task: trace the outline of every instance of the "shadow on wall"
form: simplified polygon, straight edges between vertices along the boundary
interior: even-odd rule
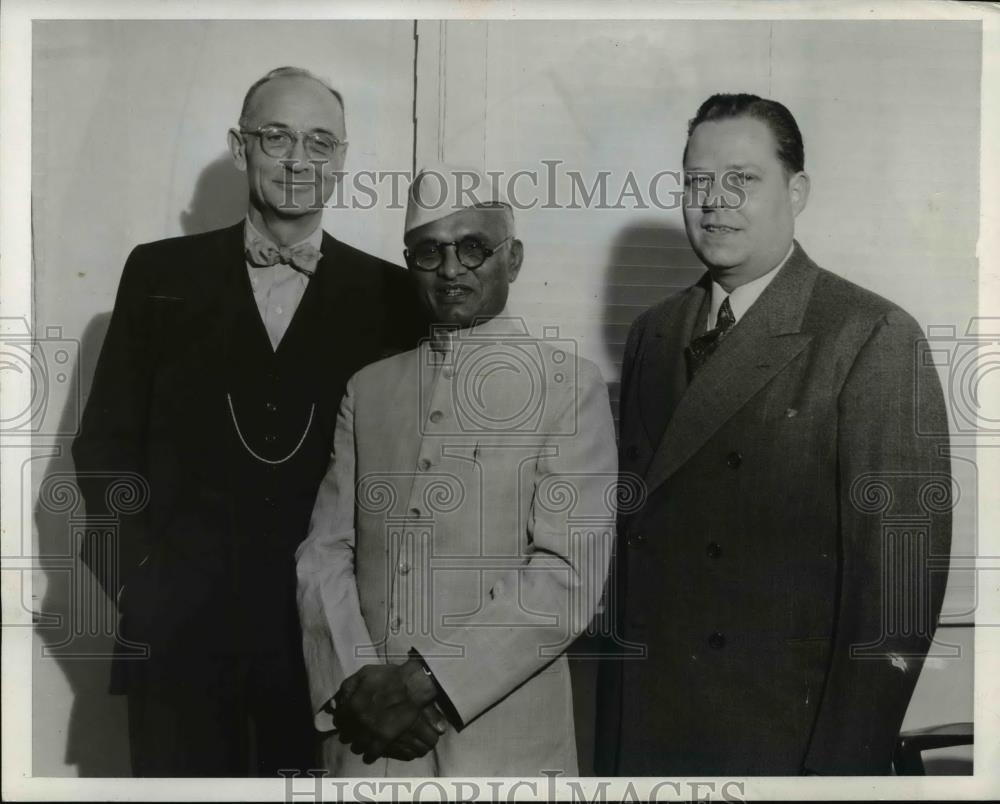
[[[684,228],[680,223],[651,217],[631,223],[620,231],[610,245],[604,276],[603,320],[604,324],[603,340],[610,365],[620,366],[628,331],[632,322],[640,313],[671,295],[691,285],[701,277],[705,269],[691,249]],[[613,414],[617,426],[618,420],[619,381],[608,382]]]
[[[247,179],[245,174],[237,169],[229,153],[225,152],[203,168],[199,176],[188,209],[180,213],[179,222],[184,234],[191,235],[233,225],[247,214]]]
[[[65,734],[64,764],[75,765],[78,777],[130,777],[126,697],[108,694],[117,611],[88,569],[78,560],[79,540],[74,537],[74,527],[82,527],[85,508],[76,485],[75,469],[70,451],[74,434],[78,431],[83,399],[88,394],[112,313],[96,314],[83,333],[71,388],[78,389],[81,399],[70,400],[59,418],[58,435],[46,440],[49,462],[40,486],[34,512],[40,551],[38,563],[47,580],[43,602],[34,608],[34,627],[44,652],[35,658],[36,675],[44,677],[41,663],[56,661],[69,686],[73,699],[68,723],[55,722],[55,693],[35,687],[33,719],[38,742],[33,755],[46,758],[35,762],[34,774],[57,774],[61,768],[51,741]],[[246,177],[233,164],[228,151],[207,165],[199,175],[190,203],[179,219],[184,234],[194,234],[231,225],[246,215]]]
[[[62,734],[65,738],[64,764],[76,765],[76,775],[87,777],[118,777],[131,775],[127,735],[127,715],[124,697],[108,695],[114,624],[118,621],[113,604],[107,600],[96,580],[77,558],[79,543],[74,537],[74,527],[82,524],[84,505],[75,484],[75,471],[70,451],[73,435],[79,428],[80,400],[70,400],[59,418],[58,436],[46,441],[52,448],[34,511],[40,553],[38,563],[46,578],[46,592],[40,606],[35,606],[34,627],[42,646],[42,654],[34,656],[33,674],[36,678],[50,675],[44,663],[56,662],[71,690],[72,702],[68,723],[56,723],[51,703],[59,699],[50,691],[33,687],[33,719],[37,744],[33,746],[34,757],[46,757],[54,766],[59,762],[52,741]],[[103,312],[92,319],[82,335],[72,388],[89,389],[111,315]],[[35,759],[33,774],[59,774],[57,769]]]
[[[611,243],[604,275],[603,319],[604,323],[603,343],[610,363],[620,365],[629,328],[633,320],[646,309],[696,281],[705,270],[690,248],[683,227],[654,218],[624,226]],[[603,642],[598,623],[611,621],[609,616],[598,616],[588,631],[574,642],[570,650],[576,734],[580,773],[585,776],[594,774],[593,768],[598,687],[597,682],[598,659],[594,655],[600,652]],[[616,425],[619,415],[619,382],[607,383]]]

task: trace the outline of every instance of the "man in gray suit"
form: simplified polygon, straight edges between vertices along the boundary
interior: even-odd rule
[[[915,321],[896,305],[816,266],[793,237],[795,217],[806,207],[810,186],[800,132],[790,112],[782,104],[750,95],[716,95],[705,101],[690,124],[685,152],[685,223],[691,246],[709,270],[701,281],[640,314],[629,334],[621,373],[621,469],[644,478],[646,501],[619,521],[615,614],[619,636],[646,647],[645,660],[604,663],[597,763],[599,773],[631,775],[714,775],[881,774],[889,772],[893,745],[937,623],[947,575],[929,566],[949,553],[951,481],[946,439],[921,434],[948,432],[940,383]]]

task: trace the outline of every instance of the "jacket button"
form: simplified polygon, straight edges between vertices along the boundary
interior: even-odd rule
[[[398,569],[400,574],[405,575],[409,573],[411,569],[411,565],[406,561],[402,561],[399,565]]]
[[[265,435],[265,442],[268,443],[274,443],[276,439],[276,436],[272,434],[269,434]]]
[[[429,418],[432,423],[438,423],[442,420],[444,416],[443,412],[439,410],[435,410],[430,414]]]
[[[629,445],[625,450],[626,458],[632,461],[636,460],[638,456],[638,450],[637,446],[633,445]]]
[[[428,470],[431,466],[431,461],[426,458],[421,458],[418,462],[418,467],[420,471],[424,472]]]
[[[728,466],[733,469],[738,468],[742,464],[743,458],[742,454],[738,451],[732,451],[727,457],[726,461]]]
[[[627,540],[629,545],[634,546],[638,546],[644,544],[646,540],[645,534],[641,531],[630,532]]]
[[[400,629],[402,622],[400,616],[396,616],[391,619],[390,625],[390,630],[394,633],[398,633]]]
[[[706,547],[706,553],[709,558],[716,559],[720,558],[722,552],[722,548],[718,543],[714,542],[710,542]]]
[[[410,509],[408,513],[410,517],[415,518],[420,518],[421,514],[421,510],[415,507]]]
[[[443,369],[442,374],[445,379],[452,379],[454,375],[454,371],[451,367],[447,367]]]
[[[720,649],[724,647],[726,641],[724,635],[719,632],[715,632],[709,636],[708,642],[710,647],[714,649]]]
[[[276,412],[278,406],[273,402],[269,401],[265,403],[265,409],[269,412]]]

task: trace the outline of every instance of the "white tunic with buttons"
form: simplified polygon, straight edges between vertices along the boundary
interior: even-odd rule
[[[315,504],[309,535],[298,552],[299,603],[312,699],[319,729],[333,728],[322,708],[345,678],[369,662],[404,662],[411,647],[419,652],[461,719],[426,757],[408,763],[384,759],[366,766],[334,737],[324,743],[327,768],[339,776],[537,776],[547,770],[577,774],[569,667],[563,652],[592,619],[602,591],[612,544],[617,474],[616,449],[607,389],[595,365],[577,356],[571,342],[529,337],[519,319],[500,317],[458,334],[447,354],[428,346],[368,366],[350,380],[337,424],[333,457]]]

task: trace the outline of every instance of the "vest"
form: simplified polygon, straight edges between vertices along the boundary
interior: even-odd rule
[[[240,293],[230,344],[228,365],[224,368],[228,417],[224,458],[232,525],[225,537],[232,568],[225,585],[229,604],[222,607],[239,651],[301,648],[295,598],[295,550],[306,535],[311,511],[319,484],[328,466],[339,396],[333,398],[332,380],[322,367],[322,353],[331,345],[322,341],[318,279],[312,279],[277,350],[273,351],[251,293]]]

